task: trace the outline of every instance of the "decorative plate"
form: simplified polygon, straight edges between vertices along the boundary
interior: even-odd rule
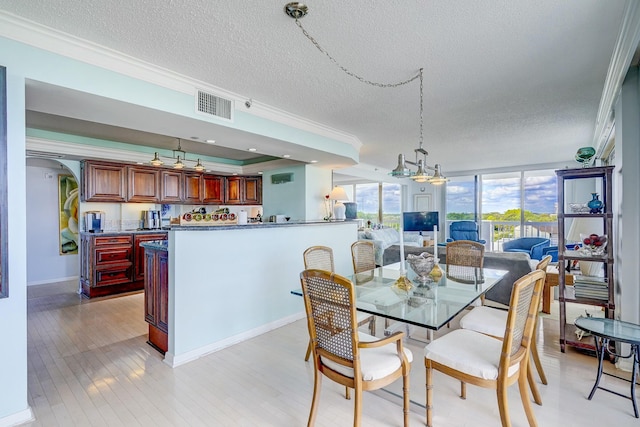
[[[202,214],[198,213],[197,214],[193,214],[195,215],[193,216],[196,222],[197,221],[201,221],[202,219]]]
[[[228,216],[228,214],[224,213],[226,214],[222,214],[221,217],[222,220],[227,220]]]
[[[228,217],[230,220],[234,220],[236,216],[236,214],[234,213],[230,213]]]
[[[183,217],[185,220],[186,221],[191,221],[192,217],[193,216],[189,213],[185,213],[183,216]]]
[[[210,221],[211,219],[211,214],[208,213],[204,215],[205,222],[206,221]]]

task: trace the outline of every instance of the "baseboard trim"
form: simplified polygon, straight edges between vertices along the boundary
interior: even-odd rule
[[[10,427],[20,425],[28,422],[35,421],[35,418],[32,411],[29,405],[26,409],[2,418],[0,418],[0,427]]]
[[[303,312],[295,314],[247,331],[185,353],[178,355],[168,352],[165,354],[164,363],[174,368],[215,352],[255,337],[287,325],[303,318],[307,315]]]
[[[33,286],[47,284],[55,283],[59,282],[70,281],[74,280],[77,281],[79,280],[79,276],[70,276],[68,277],[50,279],[39,281],[33,281],[27,282],[27,286]]]

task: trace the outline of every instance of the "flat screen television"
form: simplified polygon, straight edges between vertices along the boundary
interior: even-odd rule
[[[403,231],[434,231],[434,226],[438,226],[439,222],[439,216],[437,211],[432,211],[428,212],[403,212]]]

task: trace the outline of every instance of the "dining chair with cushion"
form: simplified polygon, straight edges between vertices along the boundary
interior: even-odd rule
[[[460,319],[460,327],[478,332],[498,338],[500,338],[504,336],[508,312],[499,308],[485,306],[476,307],[469,313]],[[534,328],[534,338],[531,344],[531,355],[535,366],[542,383],[546,385],[548,382],[542,366],[537,347],[538,323],[539,317],[536,312],[536,322]],[[541,406],[542,400],[534,380],[531,365],[529,363],[527,375],[529,383],[535,402]],[[546,269],[551,260],[551,256],[546,256],[536,265],[536,270],[542,271],[546,273]]]
[[[466,399],[466,383],[496,390],[501,423],[503,427],[511,425],[507,399],[508,387],[517,382],[523,406],[530,426],[538,426],[527,393],[527,368],[530,357],[530,346],[533,339],[537,313],[545,278],[545,271],[537,270],[522,277],[514,283],[502,341],[491,336],[467,329],[457,329],[429,343],[425,348],[426,388],[426,408],[427,426],[433,427],[433,369],[461,381],[460,397]]]
[[[324,246],[312,246],[304,251],[303,256],[305,269],[316,269],[325,270],[331,272],[335,272],[333,255],[333,251],[330,247]],[[375,316],[362,312],[358,312],[357,315],[358,326],[369,325],[369,328],[372,335],[375,335]],[[308,361],[311,353],[311,343],[309,343],[305,356],[305,361]]]
[[[300,276],[309,332],[311,341],[314,367],[314,388],[311,408],[307,426],[314,426],[319,400],[322,375],[355,391],[354,412],[354,426],[359,426],[361,422],[362,402],[362,391],[381,389],[402,377],[403,382],[403,400],[404,426],[409,426],[409,375],[412,359],[412,352],[403,346],[404,332],[397,332],[391,336],[380,339],[358,331],[355,301],[355,286],[349,279],[328,271],[311,269],[303,271]]]

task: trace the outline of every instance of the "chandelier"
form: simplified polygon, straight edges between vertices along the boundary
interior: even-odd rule
[[[442,174],[440,165],[436,164],[432,166],[427,165],[426,158],[428,153],[423,147],[423,68],[420,68],[418,73],[409,79],[395,83],[381,83],[368,80],[352,72],[342,65],[325,50],[304,28],[299,20],[308,14],[308,7],[302,3],[296,2],[292,2],[285,5],[284,12],[289,16],[294,19],[296,24],[301,30],[306,38],[310,40],[317,49],[324,54],[339,68],[348,75],[357,79],[366,84],[383,88],[393,88],[408,84],[417,79],[420,81],[420,124],[419,147],[414,149],[415,155],[415,162],[406,160],[404,154],[398,154],[398,164],[396,168],[390,172],[390,175],[399,178],[409,177],[415,181],[422,183],[426,182],[435,185],[439,185],[448,181]],[[407,167],[407,163],[417,167],[417,171],[413,171]],[[433,170],[433,174],[427,172]]]
[[[150,162],[151,165],[156,166],[162,166],[164,162],[161,157],[168,159],[175,160],[172,167],[175,169],[183,169],[186,167],[184,162],[193,162],[197,163],[193,167],[193,169],[200,172],[206,170],[200,159],[195,160],[191,160],[187,159],[187,154],[181,147],[181,141],[182,140],[178,139],[178,144],[177,149],[173,149],[173,154],[171,157],[165,156],[160,156],[158,152],[154,152],[154,158]]]

